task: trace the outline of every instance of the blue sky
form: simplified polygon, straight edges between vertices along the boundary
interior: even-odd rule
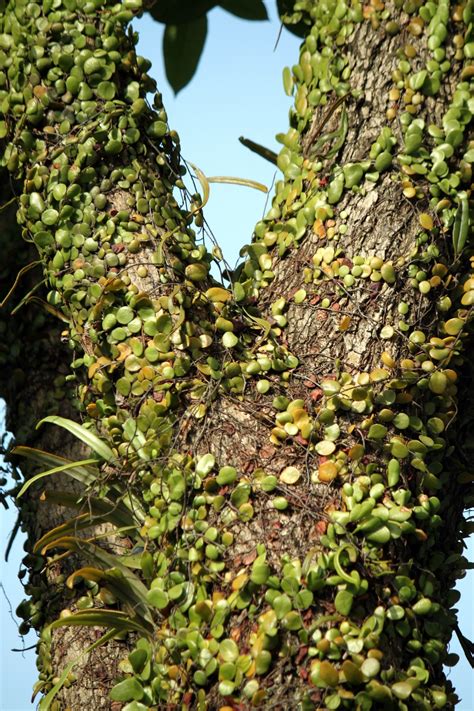
[[[196,75],[191,84],[175,98],[164,77],[161,53],[162,27],[146,17],[136,24],[140,35],[139,51],[153,62],[151,73],[162,91],[171,127],[179,131],[184,158],[197,165],[206,175],[232,175],[256,180],[270,186],[275,178],[275,167],[239,144],[238,137],[244,135],[278,152],[279,147],[274,138],[275,134],[287,130],[290,99],[282,92],[282,67],[296,63],[298,55],[299,40],[284,30],[275,52],[274,48],[279,32],[274,0],[266,2],[272,22],[254,23],[242,21],[217,8],[210,13],[208,41]],[[234,264],[243,245],[250,241],[254,225],[265,212],[266,195],[244,187],[212,184],[210,199],[205,212],[206,219],[230,264]],[[30,702],[32,687],[37,678],[33,652],[13,653],[10,649],[22,646],[3,593],[0,588],[2,656],[0,668],[0,711],[26,711],[35,707]],[[14,610],[21,599],[22,591],[16,576],[22,554],[21,542],[18,538],[7,567],[1,555],[0,578]],[[473,673],[461,653],[461,661],[450,674],[463,700],[458,711],[474,711]],[[461,626],[465,635],[474,640],[473,590],[473,573],[458,585],[463,595],[459,605]],[[14,513],[0,510],[0,541],[5,542],[15,519]],[[35,635],[29,635],[24,646],[35,643]],[[469,558],[474,559],[474,547],[471,543]],[[452,644],[452,651],[459,651],[457,642]]]

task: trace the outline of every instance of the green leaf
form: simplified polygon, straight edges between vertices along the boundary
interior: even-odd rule
[[[86,509],[87,513],[78,516],[64,524],[63,536],[70,530],[72,534],[78,528],[87,528],[93,519],[95,524],[107,521],[123,531],[132,526],[136,529],[137,515],[137,510],[127,505],[127,501],[111,501],[107,499],[99,499],[93,495],[86,498],[79,498],[77,494],[57,489],[53,491],[46,489],[43,493],[44,500],[54,503],[58,506],[62,506],[82,512]],[[39,550],[39,545],[43,546],[50,542],[50,537],[55,538],[61,527],[59,526],[45,534],[35,545],[35,550]],[[109,495],[113,497],[114,492],[109,490]],[[142,520],[141,515],[137,519]]]
[[[245,315],[252,321],[260,328],[264,331],[263,339],[266,339],[271,329],[271,323],[265,319],[260,317],[255,316],[250,313],[245,309],[244,310]]]
[[[72,462],[67,459],[51,453],[41,450],[25,446],[18,446],[12,449],[13,454],[29,459],[37,464],[44,465],[51,467],[58,467],[66,465],[76,465],[68,468],[68,475],[79,481],[86,486],[95,482],[97,477],[97,472],[95,467],[79,465],[77,462]]]
[[[51,491],[46,489],[43,493],[45,500],[53,502],[57,505],[81,511],[87,510],[93,518],[101,517],[101,521],[107,521],[120,528],[126,527],[130,525],[136,525],[137,517],[141,522],[144,518],[142,508],[135,505],[135,501],[129,503],[129,498],[128,494],[120,501],[99,498],[87,495],[87,499],[79,498],[77,494],[58,490]],[[114,493],[112,489],[108,493],[111,498],[114,498]]]
[[[166,608],[169,604],[169,598],[167,593],[163,590],[157,588],[153,588],[147,592],[147,602],[154,607],[160,610]]]
[[[224,184],[239,185],[252,188],[260,191],[261,192],[268,193],[268,188],[263,184],[253,180],[249,179],[231,176],[213,176],[207,178],[208,183],[215,183]]]
[[[129,661],[133,669],[136,674],[140,674],[143,670],[148,660],[149,656],[148,651],[142,648],[139,648],[132,651],[128,656]]]
[[[122,707],[122,711],[148,711],[149,707],[149,706],[136,701],[133,701],[129,703]]]
[[[206,15],[207,12],[218,4],[218,0],[160,0],[160,2],[156,2],[148,11],[155,20],[162,23],[173,25],[190,22]]]
[[[346,590],[340,590],[337,594],[334,602],[335,608],[340,614],[345,616],[349,615],[352,605],[354,597],[353,594]]]
[[[68,535],[72,535],[78,531],[91,526],[91,518],[89,514],[86,513],[76,516],[62,524],[50,530],[35,543],[33,550],[34,553],[40,552],[44,546],[52,547],[51,546],[54,542]],[[93,523],[97,525],[97,521]]]
[[[68,470],[77,466],[82,466],[96,463],[97,460],[93,459],[86,459],[84,460],[80,460],[76,462],[67,462],[58,466],[35,475],[25,482],[17,496],[17,498],[21,497],[29,487],[41,479],[56,473],[63,472],[68,473]]]
[[[80,611],[54,621],[51,625],[52,629],[65,626],[91,626],[108,627],[114,629],[116,634],[119,631],[133,631],[138,632],[146,637],[150,635],[150,630],[131,618],[127,613],[119,611],[106,609],[91,609]]]
[[[223,640],[220,644],[219,653],[221,658],[226,662],[235,662],[239,655],[239,649],[237,645],[234,640],[228,638]]]
[[[238,17],[248,20],[268,20],[268,15],[264,3],[260,0],[226,0],[219,2],[220,7],[221,7],[228,12]]]
[[[189,83],[196,71],[205,43],[207,32],[207,19],[205,15],[190,22],[166,26],[163,41],[163,50],[166,73],[168,81],[176,94]]]
[[[95,434],[85,427],[71,420],[58,416],[52,415],[44,418],[38,423],[37,428],[44,423],[48,423],[55,424],[67,430],[77,438],[83,442],[95,452],[99,456],[106,461],[110,462],[115,459],[115,455],[108,445]]]
[[[215,456],[211,453],[206,453],[205,455],[201,456],[196,465],[195,471],[199,476],[203,477],[208,475],[212,470],[215,464]]]
[[[277,7],[280,18],[286,15],[292,18],[291,25],[287,22],[284,23],[285,28],[293,34],[301,38],[305,37],[309,30],[308,26],[305,22],[298,19],[300,17],[300,13],[295,12],[293,7],[294,3],[293,0],[277,0]]]
[[[121,701],[140,700],[144,695],[144,691],[141,685],[135,677],[131,677],[125,679],[114,686],[110,693],[110,698],[115,701]]]
[[[99,546],[88,540],[80,539],[73,536],[64,536],[60,539],[56,540],[50,545],[77,553],[90,561],[96,566],[104,569],[104,574],[110,586],[114,585],[112,591],[122,602],[129,603],[135,614],[141,618],[140,628],[149,631],[154,628],[147,599],[147,589],[138,576],[134,574],[124,562],[126,557],[112,554],[105,551]],[[44,545],[44,549],[49,547]]]

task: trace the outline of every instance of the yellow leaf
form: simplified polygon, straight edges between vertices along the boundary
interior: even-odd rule
[[[434,225],[432,217],[427,213],[424,213],[420,214],[419,219],[420,224],[423,228],[428,230],[432,230]]]
[[[216,302],[224,302],[228,301],[232,298],[232,294],[227,290],[223,288],[219,287],[212,287],[205,292],[205,296],[211,301]]]
[[[98,358],[96,362],[90,365],[88,371],[88,378],[92,378],[97,371],[98,370],[106,365],[110,364],[111,363],[110,359],[109,359],[104,356],[102,356]]]
[[[341,319],[340,323],[339,324],[339,330],[342,331],[347,331],[351,324],[351,317],[347,315],[344,315]]]
[[[318,477],[320,481],[329,482],[336,478],[338,471],[337,467],[335,463],[331,461],[327,461],[319,465],[318,473]]]
[[[293,466],[288,466],[283,469],[280,475],[280,481],[287,484],[293,484],[297,482],[300,478],[301,474],[300,470]]]
[[[234,591],[239,590],[244,586],[248,579],[248,575],[246,573],[242,573],[238,575],[237,575],[232,582],[232,588]]]

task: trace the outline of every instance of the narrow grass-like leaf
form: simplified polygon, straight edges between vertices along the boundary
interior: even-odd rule
[[[61,465],[37,474],[35,475],[25,482],[17,496],[17,498],[21,497],[26,492],[28,488],[42,479],[53,474],[63,472],[68,473],[68,470],[79,466],[83,466],[95,463],[98,460],[92,459],[86,459],[84,460],[80,460],[76,462],[67,462]]]
[[[52,415],[44,418],[38,423],[37,428],[46,423],[55,424],[65,429],[88,446],[101,458],[108,462],[115,460],[115,455],[109,446],[95,434],[82,425],[74,421],[56,415]]]
[[[242,178],[230,176],[214,176],[206,178],[209,183],[221,183],[239,185],[252,188],[260,191],[268,194],[268,188],[263,184],[253,180],[249,179]]]
[[[31,269],[41,264],[40,260],[36,260],[28,264],[19,270],[17,274],[13,284],[9,290],[6,295],[0,303],[0,308],[2,308],[8,300],[14,291],[22,275]]]
[[[151,629],[130,618],[128,614],[124,612],[106,609],[93,609],[76,612],[66,617],[55,620],[51,625],[52,629],[64,626],[98,626],[107,627],[122,631],[136,631],[146,637],[150,637],[153,634]]]
[[[82,510],[87,506],[88,510],[95,516],[101,516],[107,521],[117,526],[122,527],[129,525],[137,520],[144,521],[146,515],[142,506],[135,496],[127,494],[124,496],[120,495],[120,499],[115,501],[116,492],[111,488],[107,493],[108,498],[100,498],[87,495],[87,497],[81,498],[69,492],[46,489],[43,493],[44,499],[65,507]]]
[[[203,171],[194,164],[189,161],[189,165],[193,168],[200,183],[203,191],[202,201],[199,210],[206,205],[209,199],[210,191],[209,181]]]
[[[56,527],[50,530],[41,537],[35,544],[33,550],[34,554],[40,552],[44,549],[49,548],[53,545],[55,541],[60,539],[67,535],[74,533],[87,527],[92,525],[88,512],[75,517]]]
[[[126,597],[136,613],[140,615],[147,624],[152,625],[152,619],[147,601],[147,588],[123,561],[125,557],[109,553],[89,540],[85,540],[72,536],[65,536],[42,548],[45,553],[52,547],[66,549],[90,560],[95,566],[104,568],[104,572],[114,568],[119,570],[124,578],[116,581],[121,590],[121,597]]]
[[[77,509],[81,514],[87,512],[90,517],[91,524],[97,524],[106,521],[120,528],[136,525],[136,517],[132,511],[121,501],[112,501],[108,498],[100,498],[88,495],[81,498],[68,492],[47,489],[44,493],[45,500],[51,501],[61,506]]]
[[[78,463],[54,454],[41,450],[25,446],[17,446],[12,449],[13,454],[24,457],[40,465],[44,465],[52,468],[67,465],[76,465],[68,467],[68,475],[80,482],[86,486],[92,484],[96,481],[98,469],[94,466],[79,465]],[[98,460],[92,460],[96,466]]]
[[[73,589],[75,583],[77,578],[80,577],[95,582],[99,582],[105,576],[105,571],[97,568],[88,567],[84,567],[77,570],[72,573],[66,580],[66,584],[68,588]]]

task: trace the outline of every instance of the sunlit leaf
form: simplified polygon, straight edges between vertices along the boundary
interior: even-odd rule
[[[112,595],[130,610],[132,619],[135,619],[137,614],[141,619],[141,623],[148,628],[152,626],[152,619],[147,605],[145,605],[140,590],[137,595],[137,581],[140,582],[138,578],[128,570],[126,578],[123,572],[117,568],[113,568],[109,570],[103,570],[91,567],[84,567],[77,570],[69,576],[66,583],[69,588],[73,588],[78,578],[82,578],[96,582],[102,581],[105,587],[109,590]]]
[[[110,462],[115,459],[114,453],[106,443],[95,434],[85,427],[78,423],[63,417],[52,415],[44,418],[38,423],[37,428],[44,423],[48,423],[55,424],[65,429],[78,439],[85,443],[89,447],[100,457],[106,461]]]
[[[99,626],[113,628],[117,631],[135,631],[141,633],[146,637],[150,636],[151,630],[134,620],[125,612],[106,609],[92,609],[80,611],[54,621],[51,625],[52,629],[65,626]]]
[[[263,184],[253,180],[249,179],[242,178],[230,176],[213,176],[207,178],[209,183],[223,183],[227,184],[240,185],[245,187],[249,187],[260,191],[268,194],[268,188]]]
[[[50,547],[54,542],[65,536],[76,532],[92,525],[89,514],[85,513],[71,519],[60,525],[50,530],[39,539],[34,545],[33,552],[36,553],[43,550],[44,547]]]
[[[104,577],[105,571],[95,568],[89,567],[81,568],[75,571],[67,578],[66,582],[67,588],[73,589],[76,582],[77,578],[83,578],[89,581],[98,582]]]
[[[68,475],[79,481],[86,486],[95,482],[97,477],[97,468],[92,466],[79,465],[78,463],[48,452],[41,450],[25,446],[17,446],[12,451],[13,454],[24,457],[40,465],[48,466],[50,468],[63,466],[66,464],[71,465],[75,465],[68,468]],[[98,463],[94,459],[94,464]]]
[[[152,626],[152,619],[147,601],[147,588],[124,562],[127,556],[121,556],[109,553],[90,540],[81,539],[74,536],[64,536],[43,547],[43,552],[47,553],[50,548],[58,548],[76,553],[90,561],[93,565],[103,568],[107,578],[112,577],[115,588],[112,592],[124,602],[128,601],[136,614],[140,616],[148,625]],[[120,571],[120,576],[117,572],[112,573],[111,568]]]

